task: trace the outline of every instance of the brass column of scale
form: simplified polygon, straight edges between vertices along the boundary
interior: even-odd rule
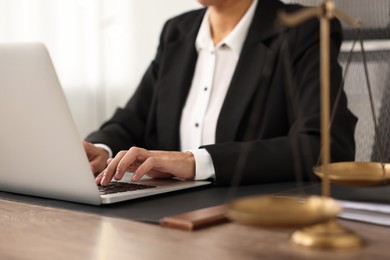
[[[320,21],[320,45],[321,119],[321,145],[322,149],[321,158],[322,165],[315,167],[314,172],[322,178],[322,196],[292,197],[270,196],[253,196],[232,201],[228,206],[228,216],[233,220],[246,225],[273,227],[303,227],[292,234],[291,239],[294,244],[306,247],[328,249],[353,249],[362,247],[362,240],[353,232],[345,228],[336,222],[336,218],[341,210],[340,205],[330,198],[330,181],[348,185],[361,186],[371,186],[388,185],[390,177],[390,165],[382,162],[350,162],[330,163],[329,121],[330,117],[330,95],[329,91],[330,79],[329,45],[330,39],[330,20],[336,17],[355,28],[360,27],[360,22],[349,17],[344,13],[336,8],[332,0],[324,0],[321,6],[306,8],[294,14],[280,13],[280,19],[285,26],[294,26],[312,17],[318,17]],[[368,80],[367,69],[366,76],[369,92],[376,134],[379,139],[371,92]]]
[[[322,197],[330,197],[330,182],[329,177],[330,155],[330,129],[329,125],[330,115],[330,49],[329,45],[330,39],[330,20],[336,16],[354,27],[359,26],[359,23],[350,18],[335,8],[333,1],[329,0],[325,0],[321,6],[316,8],[308,9],[304,12],[289,16],[285,14],[281,17],[282,22],[288,26],[294,26],[310,18],[317,16],[320,21],[320,71],[321,93],[321,142],[322,152],[321,156],[322,188]],[[336,222],[335,217],[324,222],[301,229],[293,233],[292,237],[292,241],[299,245],[311,247],[317,247],[333,249],[353,248],[357,248],[361,247],[362,243],[361,239],[353,232],[345,228]]]

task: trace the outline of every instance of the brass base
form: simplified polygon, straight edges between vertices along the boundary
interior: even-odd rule
[[[292,242],[297,245],[306,247],[311,248],[331,250],[336,250],[357,249],[362,247],[363,243],[360,237],[350,230],[344,227],[339,224],[334,219],[329,221],[295,231],[291,237]]]

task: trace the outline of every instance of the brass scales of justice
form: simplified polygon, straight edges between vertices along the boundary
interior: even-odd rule
[[[356,249],[363,246],[363,240],[352,231],[339,224],[335,219],[341,210],[341,206],[330,197],[330,182],[353,186],[365,187],[390,185],[390,164],[384,163],[382,150],[381,162],[346,162],[330,163],[330,96],[329,92],[330,84],[330,59],[329,55],[330,27],[330,20],[335,16],[353,28],[360,28],[360,22],[350,17],[335,6],[333,0],[324,0],[322,4],[316,7],[308,7],[294,14],[281,13],[279,18],[284,25],[288,27],[295,26],[304,21],[313,17],[318,17],[320,21],[320,69],[321,101],[321,165],[314,167],[314,171],[322,180],[322,196],[295,197],[279,196],[269,196],[263,195],[246,197],[234,200],[227,206],[227,215],[234,221],[248,225],[268,227],[301,227],[291,235],[292,243],[300,246],[330,250],[349,249]],[[369,84],[367,84],[369,93],[376,135],[378,138],[378,130],[371,92]],[[367,82],[369,76],[366,74]]]

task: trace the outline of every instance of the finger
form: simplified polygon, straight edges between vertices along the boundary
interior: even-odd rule
[[[128,151],[122,158],[118,164],[116,170],[115,177],[116,181],[122,179],[126,171],[130,170],[134,170],[135,167],[137,167],[137,160],[141,159],[142,161],[147,155],[147,150],[141,148],[135,147],[131,147]]]
[[[138,167],[131,179],[131,181],[135,182],[140,180],[144,175],[156,168],[160,168],[163,163],[163,159],[156,157],[149,157]]]
[[[103,172],[100,173],[100,174],[96,176],[95,181],[95,182],[98,186],[100,184],[103,177]]]
[[[95,174],[102,172],[106,166],[105,160],[101,157],[95,157],[90,161],[90,165],[93,172]]]
[[[111,180],[113,177],[116,171],[117,166],[118,164],[126,153],[126,151],[120,151],[122,152],[118,152],[118,154],[114,157],[110,163],[102,173],[102,177],[100,183],[100,184],[104,186],[108,185]]]

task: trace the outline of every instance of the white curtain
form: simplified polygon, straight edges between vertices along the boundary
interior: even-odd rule
[[[161,28],[165,20],[172,16],[191,9],[200,7],[195,0],[48,0],[0,0],[0,42],[27,42],[36,41],[43,42],[48,48],[58,75],[66,95],[81,138],[96,128],[111,115],[117,106],[122,106],[132,94],[142,75],[155,53]]]

